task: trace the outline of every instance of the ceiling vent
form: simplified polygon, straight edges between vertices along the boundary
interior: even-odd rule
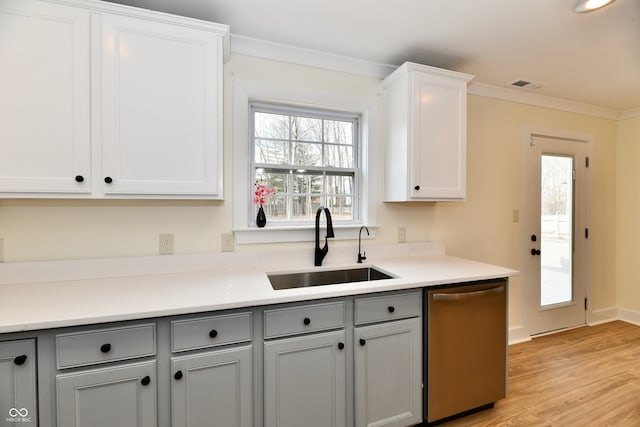
[[[519,79],[513,82],[509,85],[521,88],[533,89],[537,89],[541,87],[541,84],[534,82],[528,81],[523,79]]]

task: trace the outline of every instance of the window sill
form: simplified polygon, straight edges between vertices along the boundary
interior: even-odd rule
[[[234,229],[233,231],[235,238],[237,244],[285,243],[296,242],[311,242],[315,241],[315,226],[270,226],[268,224],[263,228],[252,228]],[[335,236],[332,240],[357,240],[360,229],[362,224],[352,224],[348,225],[334,225],[334,232]],[[378,225],[368,225],[369,233],[368,237],[365,232],[363,238],[374,238]],[[326,226],[322,223],[320,233],[321,240],[326,234]]]

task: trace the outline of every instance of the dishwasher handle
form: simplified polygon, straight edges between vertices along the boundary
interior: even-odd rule
[[[504,292],[505,286],[501,285],[496,287],[478,291],[465,292],[457,293],[434,293],[432,297],[434,301],[454,301],[465,300],[485,296],[497,294]]]

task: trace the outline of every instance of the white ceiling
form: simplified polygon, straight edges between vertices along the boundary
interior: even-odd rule
[[[573,13],[575,0],[239,0],[110,0],[116,2],[230,25],[233,36],[243,36],[346,56],[384,64],[400,65],[406,60],[476,75],[475,81],[504,87],[518,79],[540,83],[542,88],[521,90],[623,111],[640,108],[640,0],[618,0],[606,8],[586,14]]]

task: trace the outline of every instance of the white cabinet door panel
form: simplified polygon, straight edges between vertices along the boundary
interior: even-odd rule
[[[0,192],[90,193],[91,187],[90,122],[89,11],[48,3],[40,3],[27,0],[3,0],[0,4],[0,88],[0,175]]]
[[[99,18],[102,31],[96,49],[100,49],[101,90],[100,94],[102,111],[103,176],[111,178],[112,182],[104,184],[103,189],[106,194],[178,194],[219,195],[221,191],[221,171],[219,165],[222,141],[218,141],[221,92],[222,60],[222,40],[211,32],[115,15],[105,15]]]
[[[58,426],[71,427],[156,427],[156,369],[155,362],[151,361],[57,375],[57,396]],[[149,377],[149,383],[145,384],[145,377]]]
[[[38,425],[36,390],[36,357],[34,340],[0,342],[0,427],[13,427],[17,425]]]
[[[217,425],[229,427],[249,427],[253,425],[252,372],[252,350],[250,345],[241,347],[226,349],[191,355],[174,357],[171,362],[172,384],[171,388],[172,402],[172,427],[197,427],[211,425]]]
[[[354,337],[356,427],[401,427],[420,423],[422,419],[422,362],[421,317],[356,328]]]
[[[265,427],[333,427],[346,426],[346,350],[338,344],[344,344],[345,331],[332,332],[271,341],[264,344],[264,389]]]

